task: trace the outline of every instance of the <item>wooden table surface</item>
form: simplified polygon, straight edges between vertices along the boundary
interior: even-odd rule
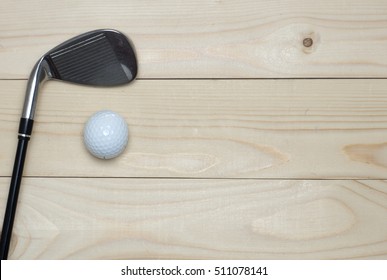
[[[67,39],[84,32],[100,28],[115,28],[129,36],[136,47],[139,65],[138,79],[131,85],[113,88],[92,88],[57,82],[48,82],[40,93],[33,136],[30,142],[10,252],[10,259],[387,259],[387,0],[353,0],[209,1],[189,0],[145,1],[107,0],[59,1],[53,0],[21,1],[1,0],[0,8],[0,204],[3,217],[17,141],[16,135],[28,76],[34,64],[42,54]],[[95,111],[110,109],[123,115],[128,122],[130,138],[126,152],[115,160],[103,161],[90,156],[82,143],[82,130],[85,122]]]

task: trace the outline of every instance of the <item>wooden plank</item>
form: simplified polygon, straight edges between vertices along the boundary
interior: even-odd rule
[[[112,179],[26,178],[22,189],[9,258],[16,259],[169,259],[365,259],[387,258],[387,181],[354,181],[240,180]],[[1,207],[4,207],[8,178],[0,178]]]
[[[309,1],[305,0],[263,1],[246,0],[238,1],[185,1],[169,0],[162,3],[145,1],[111,0],[57,1],[53,0],[21,1],[1,0],[0,8],[0,79],[26,79],[34,64],[41,55],[63,41],[80,33],[90,30],[109,27],[121,30],[132,38],[138,52],[140,68],[139,78],[211,78],[249,77],[253,78],[272,77],[387,77],[387,2],[383,0],[359,0],[345,1],[327,0]],[[313,41],[313,46],[304,47],[303,40],[310,37]]]
[[[49,82],[41,92],[33,136],[30,143],[25,172],[27,176],[150,177],[255,178],[386,178],[387,159],[387,80],[182,80],[144,81],[140,80],[129,86],[103,89],[77,86],[56,82]],[[112,161],[101,161],[88,154],[82,142],[82,131],[84,124],[94,112],[108,108],[123,115],[128,122],[130,134],[129,144],[124,154]],[[13,162],[19,117],[23,102],[25,81],[0,81],[0,129],[2,133],[0,149],[0,160],[3,166],[0,170],[0,176],[10,176]]]

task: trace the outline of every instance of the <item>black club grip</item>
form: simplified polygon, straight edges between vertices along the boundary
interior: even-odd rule
[[[23,171],[26,155],[28,143],[32,129],[33,121],[22,118],[20,124],[19,129],[18,144],[14,164],[12,176],[10,186],[4,218],[1,236],[0,245],[0,255],[2,260],[7,259],[12,234],[12,230],[15,216],[20,187],[22,178]]]

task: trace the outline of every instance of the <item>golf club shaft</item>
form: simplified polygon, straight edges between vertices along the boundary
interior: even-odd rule
[[[1,260],[7,260],[8,254],[12,233],[13,225],[15,216],[19,192],[22,178],[24,163],[25,159],[27,150],[28,142],[30,138],[30,134],[32,129],[32,120],[28,120],[22,119],[20,124],[17,149],[14,164],[6,208],[3,224],[0,245],[0,252]],[[28,134],[24,133],[28,131]]]

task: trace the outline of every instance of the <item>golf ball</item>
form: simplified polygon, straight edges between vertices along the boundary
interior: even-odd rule
[[[126,121],[118,114],[109,110],[103,110],[105,111],[100,111],[91,116],[85,125],[84,132],[84,142],[87,149],[94,156],[101,159],[111,159],[116,157],[124,151],[128,142],[128,127]]]

